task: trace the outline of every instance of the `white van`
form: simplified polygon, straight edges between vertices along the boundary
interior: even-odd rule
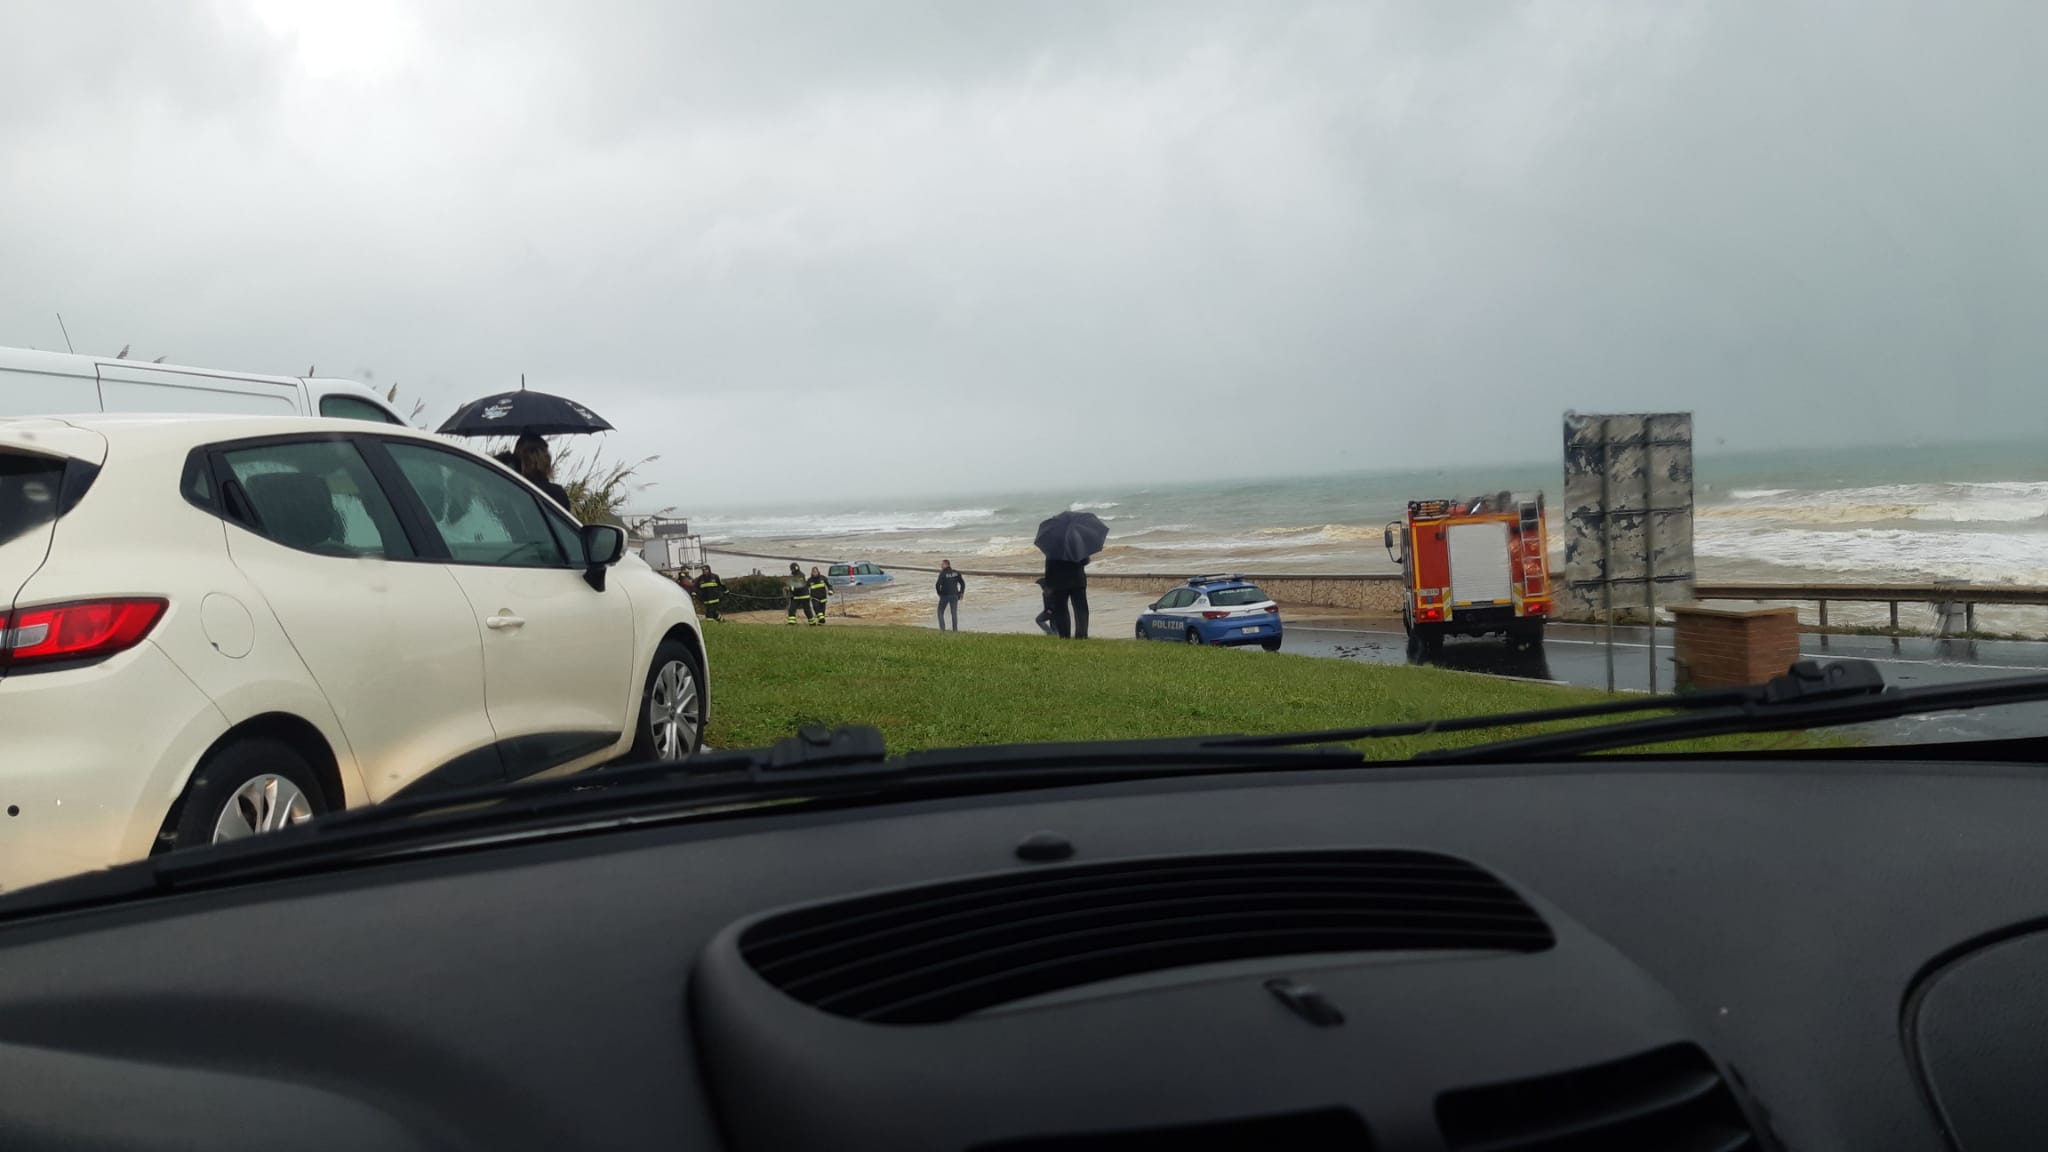
[[[406,425],[406,421],[370,388],[350,380],[269,376],[238,372],[147,363],[96,356],[0,347],[0,417],[70,415],[102,412],[315,415]]]

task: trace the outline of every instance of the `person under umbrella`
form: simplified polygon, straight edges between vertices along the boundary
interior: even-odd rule
[[[551,455],[544,437],[612,431],[613,425],[582,404],[557,395],[526,390],[523,374],[519,389],[484,397],[460,406],[437,430],[440,434],[471,437],[517,437],[511,467],[542,490],[566,512],[569,508],[569,496],[565,489],[554,481]]]
[[[545,440],[539,436],[528,433],[521,436],[515,445],[513,453],[519,473],[550,497],[566,513],[570,507],[570,498],[565,488],[554,481],[551,453]]]
[[[1061,638],[1086,639],[1089,615],[1085,566],[1093,555],[1101,550],[1107,539],[1107,526],[1095,514],[1069,510],[1041,522],[1034,543],[1045,556],[1043,580],[1054,629]]]
[[[533,435],[538,437],[593,433],[613,430],[612,425],[580,403],[550,394],[525,390],[522,377],[521,389],[480,398],[463,405],[436,430],[441,434],[474,437],[496,437]]]
[[[1034,581],[1041,594],[1041,611],[1034,619],[1034,624],[1046,635],[1055,637],[1057,633],[1052,623],[1054,615],[1053,597],[1046,584],[1046,579],[1042,576]]]

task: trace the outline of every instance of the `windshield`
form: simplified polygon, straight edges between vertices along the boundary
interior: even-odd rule
[[[0,681],[1,890],[418,796],[773,745],[807,726],[878,728],[891,753],[1000,743],[1284,733],[1534,710],[1761,683],[1801,660],[1868,659],[1893,687],[1954,686],[2048,670],[2048,165],[2039,146],[2045,8],[1587,2],[909,5],[668,5],[423,5],[217,0],[122,7],[31,0],[8,9],[10,40],[36,46],[0,73],[0,239],[11,306],[0,310],[0,412],[60,412],[106,446],[90,491],[57,514],[57,468],[5,417],[0,447],[0,612],[33,605],[50,648]],[[1677,746],[1692,749],[1929,745],[2048,734],[2048,706],[2018,703]],[[232,418],[210,400],[290,389],[310,413]],[[1476,730],[1374,741],[1364,755],[1399,759],[1489,738]]]

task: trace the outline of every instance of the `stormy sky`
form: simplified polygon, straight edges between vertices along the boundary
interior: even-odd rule
[[[2048,122],[2035,61],[2048,36],[2048,4],[1740,1],[1587,3],[832,0],[698,4],[670,0],[12,1],[0,8],[0,344],[59,348],[58,310],[82,350],[260,371],[373,377],[441,418],[459,401],[518,381],[581,398],[619,425],[610,452],[660,454],[661,500],[692,511],[731,502],[983,491],[1554,457],[1562,410],[1693,409],[1703,439],[1745,448],[2048,434]]]

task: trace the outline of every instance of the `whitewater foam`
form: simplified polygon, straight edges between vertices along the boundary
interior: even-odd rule
[[[1765,563],[1798,569],[1879,579],[1961,579],[1990,583],[2048,583],[2048,540],[2038,534],[1972,531],[1940,532],[1867,527],[1845,531],[1799,528],[1726,527],[1706,524],[1695,534],[1695,552],[1700,558]]]
[[[974,550],[974,555],[986,557],[1015,556],[1032,554],[1036,551],[1033,538],[1021,536],[993,536],[986,543]]]
[[[710,540],[811,538],[940,531],[996,520],[998,509],[980,508],[917,512],[901,511],[831,513],[814,515],[709,516],[698,519],[697,528]]]
[[[1703,505],[1697,513],[1702,520],[1743,520],[1803,524],[1873,524],[1897,521],[1917,521],[1947,523],[2020,523],[2048,519],[2048,482],[2000,481],[1982,482],[1890,485],[1802,492],[1778,489],[1736,490],[1733,503]]]

